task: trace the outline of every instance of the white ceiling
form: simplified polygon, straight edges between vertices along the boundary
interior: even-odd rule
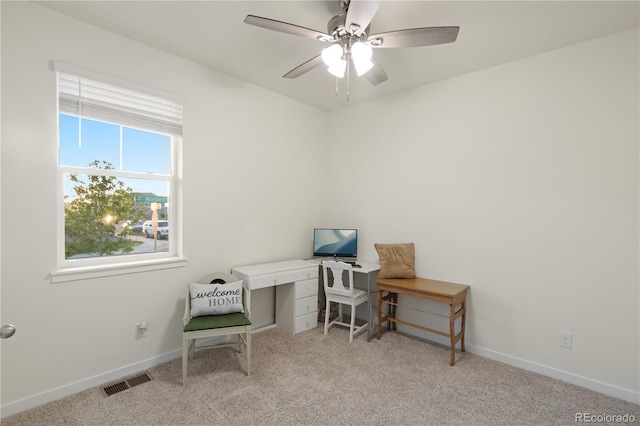
[[[319,53],[326,43],[246,25],[243,20],[249,14],[270,18],[325,32],[328,19],[342,11],[338,0],[268,1],[237,1],[43,1],[37,3],[75,18],[174,54],[318,108],[328,111],[507,62],[634,27],[639,26],[639,1],[412,1],[384,0],[371,24],[371,34],[402,29],[432,26],[460,26],[460,33],[455,43],[427,47],[396,49],[375,49],[374,55],[390,78],[385,82],[373,87],[365,78],[351,78],[349,102],[346,98],[346,84],[341,79],[339,96],[335,95],[336,80],[321,66],[295,79],[283,79],[282,75]]]

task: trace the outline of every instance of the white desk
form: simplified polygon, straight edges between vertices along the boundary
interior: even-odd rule
[[[243,280],[250,292],[256,290],[268,287],[276,287],[275,302],[275,322],[277,326],[295,334],[315,328],[317,324],[318,290],[318,274],[319,270],[317,262],[299,259],[246,266],[232,268],[231,274]]]
[[[318,288],[323,286],[318,281],[321,259],[313,259],[307,260],[297,259],[292,260],[237,267],[232,268],[231,274],[243,280],[249,291],[270,287],[276,287],[276,304],[275,321],[278,326],[295,334],[317,327],[317,320]],[[370,262],[357,261],[361,268],[353,268],[354,272],[367,275],[368,325],[367,341],[371,340],[373,328],[373,322],[371,294],[376,291],[372,286],[372,273],[379,271],[379,264]]]

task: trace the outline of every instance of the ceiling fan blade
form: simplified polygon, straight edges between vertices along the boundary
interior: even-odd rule
[[[381,0],[350,0],[348,8],[345,23],[345,27],[348,31],[354,23],[359,28],[354,32],[354,35],[360,36],[364,30],[368,27],[380,6]]]
[[[385,81],[389,78],[386,73],[380,64],[373,58],[371,58],[374,65],[364,76],[371,84],[376,85]]]
[[[271,30],[307,38],[324,41],[332,41],[333,38],[329,35],[315,30],[284,22],[262,17],[251,15],[247,15],[244,21],[245,23]]]
[[[323,63],[321,55],[319,55],[307,61],[285,74],[282,78],[289,78],[291,79],[296,78],[305,73],[313,69]]]
[[[448,43],[456,41],[459,30],[458,26],[449,26],[445,27],[432,27],[409,29],[394,31],[372,35],[368,37],[368,41],[373,48],[392,48],[415,47],[434,45]]]

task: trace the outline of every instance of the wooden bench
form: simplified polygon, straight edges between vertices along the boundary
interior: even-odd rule
[[[377,339],[381,339],[382,331],[382,322],[389,321],[389,330],[397,330],[396,322],[450,338],[450,365],[453,366],[455,361],[455,346],[459,341],[461,351],[465,352],[464,342],[466,313],[466,294],[469,286],[467,285],[446,282],[417,277],[410,279],[377,279],[378,292],[377,313],[378,317],[377,328]],[[420,311],[449,319],[449,333],[429,328],[396,318],[398,303],[398,294],[402,294],[445,303],[450,307],[448,316],[425,311]],[[461,331],[456,335],[454,325],[456,320],[461,317]],[[388,304],[388,313],[382,314],[382,303]]]

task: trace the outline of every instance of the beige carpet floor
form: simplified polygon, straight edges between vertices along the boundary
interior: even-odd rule
[[[252,376],[244,375],[245,357],[231,348],[200,351],[189,364],[189,385],[183,389],[181,382],[181,359],[176,359],[149,370],[154,380],[106,397],[96,388],[5,418],[0,422],[3,426],[26,425],[574,425],[576,413],[635,416],[635,424],[640,424],[640,406],[471,354],[458,352],[455,367],[448,366],[449,352],[447,348],[397,333],[390,332],[368,343],[364,335],[359,336],[349,345],[347,329],[333,328],[326,337],[319,328],[292,337],[279,329],[270,329],[253,335]]]

